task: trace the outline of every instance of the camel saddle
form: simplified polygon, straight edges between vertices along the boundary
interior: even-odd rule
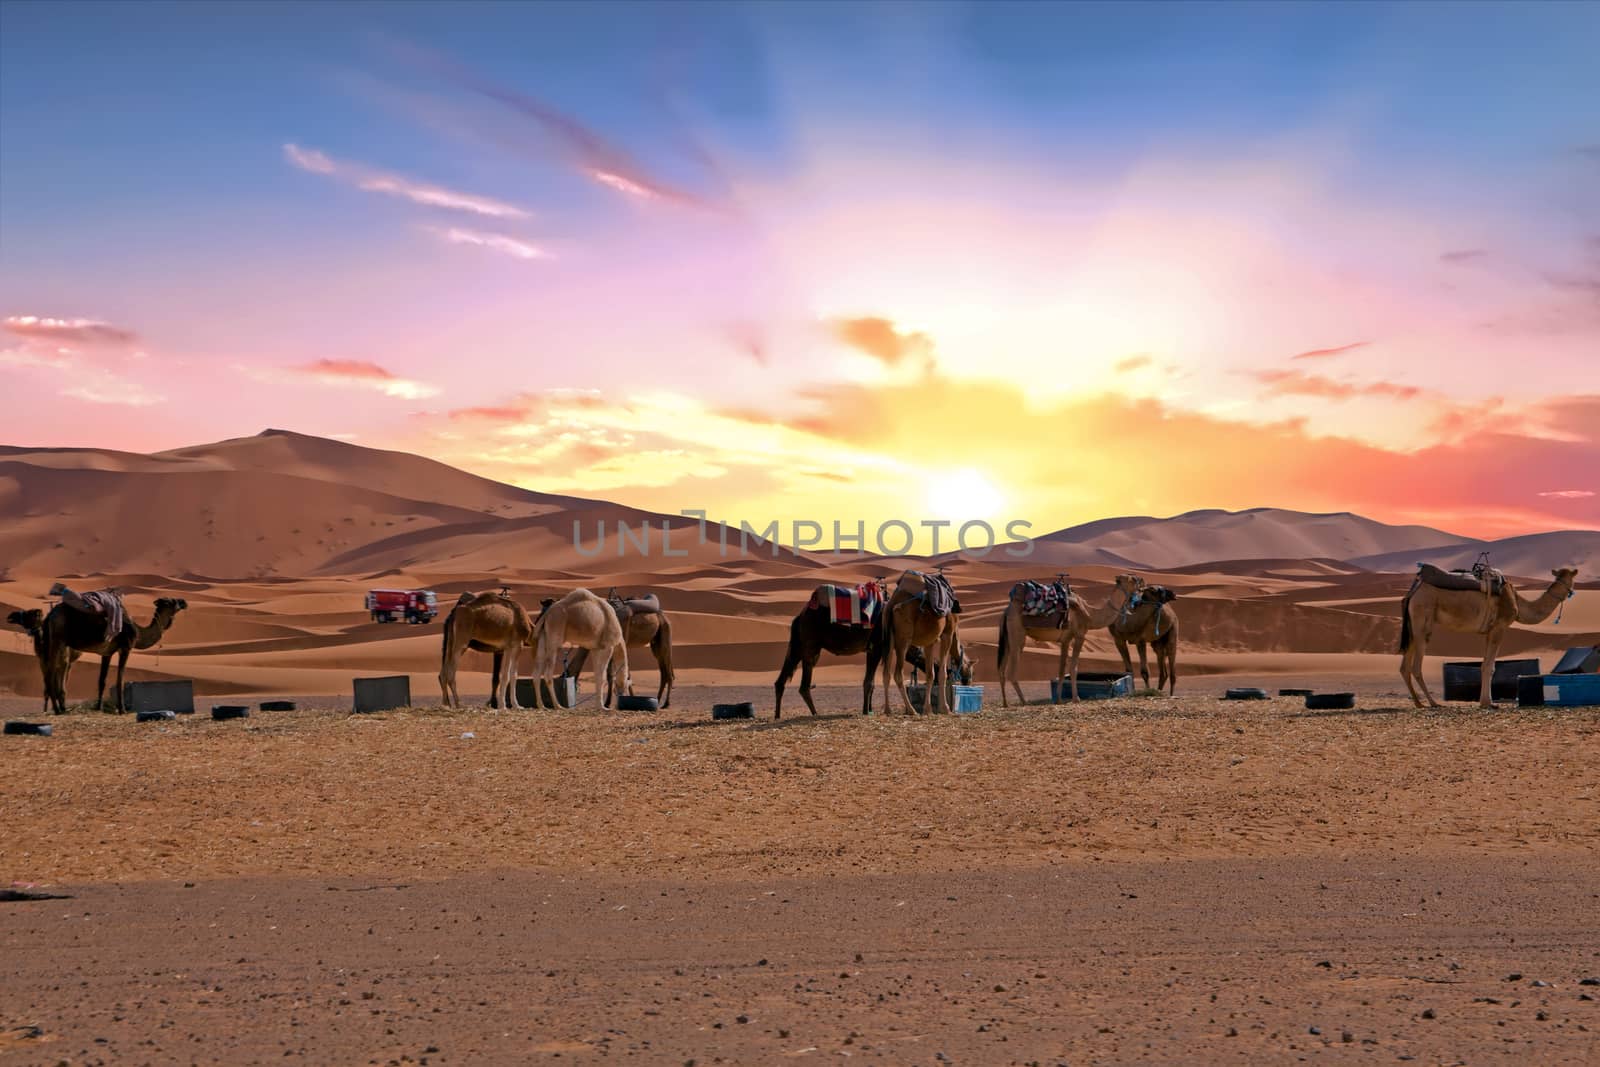
[[[808,610],[827,610],[830,623],[861,627],[871,626],[882,604],[882,593],[876,581],[856,586],[821,585],[814,592],[807,606]]]
[[[1011,594],[1012,600],[1021,599],[1024,618],[1059,629],[1064,626],[1069,613],[1072,593],[1069,584],[1060,579],[1048,584],[1034,580],[1024,580],[1013,587]]]
[[[924,581],[924,591],[919,597],[925,610],[940,617],[963,612],[961,606],[947,578],[943,574],[912,571],[908,573],[918,574]]]
[[[125,619],[125,609],[119,593],[112,589],[90,591],[78,595],[80,600],[105,619],[105,638],[108,642],[122,632]]]
[[[626,598],[618,596],[613,589],[608,594],[607,598],[620,622],[625,624],[631,617],[660,614],[661,608],[657,595],[648,593],[638,597]]]
[[[1489,596],[1499,596],[1505,585],[1505,575],[1497,569],[1485,566],[1469,571],[1448,571],[1428,563],[1419,563],[1417,580],[1439,589],[1460,591],[1481,592]]]

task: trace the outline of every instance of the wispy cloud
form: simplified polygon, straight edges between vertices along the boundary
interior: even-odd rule
[[[540,247],[509,235],[455,227],[443,228],[430,228],[430,231],[449,243],[482,247],[524,260],[549,259],[549,253]]]
[[[371,168],[361,164],[337,160],[319,151],[288,143],[283,146],[285,157],[292,165],[311,173],[328,176],[362,190],[396,197],[421,205],[503,219],[526,219],[532,217],[528,211],[498,200],[459,191]]]
[[[1113,366],[1114,372],[1119,374],[1126,373],[1151,365],[1154,359],[1148,354],[1135,354],[1117,361]]]
[[[257,380],[277,384],[302,385],[317,385],[336,388],[366,389],[399,399],[422,399],[438,395],[441,390],[431,384],[398,376],[380,365],[368,361],[321,359],[285,367],[239,366],[240,371]]]
[[[1472,249],[1452,250],[1440,254],[1439,259],[1447,263],[1457,264],[1486,258],[1489,254],[1488,250],[1479,248]]]
[[[137,343],[139,337],[133,331],[98,320],[79,318],[67,319],[27,315],[5,317],[3,324],[6,330],[19,336],[63,344],[109,345],[131,345]]]
[[[150,406],[164,402],[165,397],[133,382],[101,379],[73,385],[61,391],[61,395],[95,404],[140,407]]]
[[[1299,353],[1291,357],[1292,360],[1303,360],[1320,359],[1336,357],[1357,349],[1370,345],[1372,341],[1360,341],[1339,346],[1327,348],[1315,349]]]
[[[395,44],[394,51],[416,65],[450,81],[460,87],[499,104],[522,117],[532,120],[547,140],[573,169],[588,179],[635,199],[665,201],[688,206],[717,207],[705,198],[660,179],[624,149],[574,117],[537,98],[502,86],[437,53],[409,45]]]
[[[1587,499],[1597,496],[1596,491],[1575,489],[1567,489],[1539,492],[1537,496],[1548,498],[1571,499]]]
[[[1305,396],[1336,400],[1343,400],[1361,397],[1384,397],[1403,400],[1414,399],[1422,395],[1424,391],[1418,387],[1387,381],[1350,382],[1293,370],[1271,369],[1257,372],[1254,377],[1267,387],[1267,395],[1288,396]]]

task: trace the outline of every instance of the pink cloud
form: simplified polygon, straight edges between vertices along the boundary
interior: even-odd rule
[[[9,316],[2,322],[6,330],[19,336],[62,344],[117,345],[125,346],[137,343],[139,337],[132,331],[97,320],[81,318],[64,319],[29,315]]]
[[[320,359],[287,367],[239,367],[241,371],[258,380],[276,384],[312,384],[330,387],[367,389],[400,399],[421,399],[437,395],[440,388],[427,383],[401,377],[370,361]]]
[[[321,152],[291,143],[282,146],[285,156],[291,164],[307,172],[329,176],[362,190],[397,197],[422,205],[504,219],[526,219],[532,217],[526,210],[494,199],[458,191],[370,168],[360,164],[336,160]]]
[[[1291,360],[1300,360],[1330,358],[1345,354],[1356,349],[1370,345],[1371,341],[1360,341],[1340,346],[1306,351],[1293,355]]]
[[[1567,489],[1541,492],[1536,495],[1542,497],[1577,500],[1578,499],[1587,499],[1596,496],[1596,492],[1589,490]]]
[[[1303,396],[1340,400],[1362,397],[1385,397],[1404,400],[1414,399],[1424,394],[1421,388],[1388,381],[1348,382],[1292,370],[1269,369],[1257,372],[1255,377],[1266,386],[1268,395]]]

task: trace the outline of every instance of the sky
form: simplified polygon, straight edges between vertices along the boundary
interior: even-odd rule
[[[0,3],[0,375],[8,444],[153,451],[282,428],[419,453],[516,485],[731,521],[1028,521],[1034,534],[1108,516],[1264,506],[1357,513],[1485,537],[1600,525],[1600,70],[1600,4],[471,4],[86,4]]]

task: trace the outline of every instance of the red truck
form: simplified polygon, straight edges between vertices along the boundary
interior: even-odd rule
[[[436,594],[430,590],[412,590],[374,589],[366,594],[365,606],[374,621],[384,623],[404,620],[409,623],[426,623],[434,619],[438,613]]]

